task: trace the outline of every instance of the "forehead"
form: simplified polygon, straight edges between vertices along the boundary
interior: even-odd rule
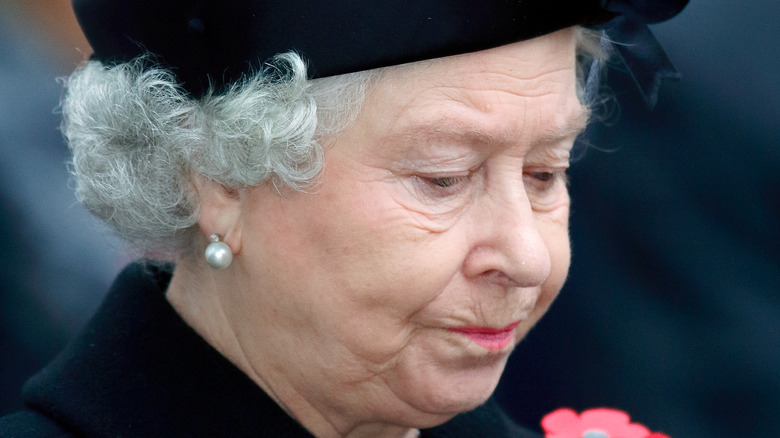
[[[576,98],[576,43],[573,29],[566,29],[543,37],[483,51],[389,68],[380,72],[368,95],[359,119],[375,135],[409,136],[426,135],[465,137],[482,142],[554,141],[575,136],[583,128],[588,114]]]

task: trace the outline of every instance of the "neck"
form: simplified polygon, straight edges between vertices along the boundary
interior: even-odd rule
[[[183,259],[178,263],[165,297],[179,315],[207,342],[248,376],[293,418],[318,438],[357,438],[370,437],[393,438],[414,438],[419,436],[419,430],[409,426],[377,421],[367,421],[352,410],[328,405],[335,402],[336,397],[324,399],[317,403],[296,388],[309,385],[298,385],[283,362],[274,363],[274,355],[265,353],[261,356],[265,361],[252,360],[240,340],[248,336],[236,332],[241,326],[234,323],[229,306],[225,306],[222,294],[238,294],[242,286],[234,279],[238,276],[227,271],[211,271],[204,263]],[[350,392],[346,385],[340,389],[336,386],[325,391],[332,394]],[[263,330],[258,327],[258,331],[268,335],[273,329]],[[276,351],[276,348],[267,348],[266,351]]]

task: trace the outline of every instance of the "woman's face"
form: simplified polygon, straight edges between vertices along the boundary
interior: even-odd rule
[[[313,409],[342,429],[351,417],[423,426],[440,423],[455,414],[477,407],[491,395],[513,348],[546,311],[565,281],[570,256],[567,229],[569,199],[563,175],[574,140],[586,118],[575,94],[575,42],[571,29],[539,38],[481,52],[391,69],[372,89],[355,124],[328,144],[322,181],[308,193],[281,194],[269,183],[242,192],[239,223],[241,246],[231,271],[237,287],[229,293],[226,311],[253,377],[293,414]]]

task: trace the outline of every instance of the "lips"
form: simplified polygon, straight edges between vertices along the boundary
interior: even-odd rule
[[[504,348],[512,342],[514,338],[514,331],[520,320],[502,328],[498,328],[474,326],[467,326],[448,329],[452,332],[460,334],[470,339],[477,344],[489,350],[500,350]]]

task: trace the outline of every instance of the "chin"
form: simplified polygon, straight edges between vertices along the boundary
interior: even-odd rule
[[[414,413],[407,413],[402,416],[405,424],[410,424],[417,428],[421,429],[435,427],[445,423],[457,415],[476,409],[487,401],[491,395],[495,386],[493,386],[488,390],[478,393],[467,394],[462,392],[458,393],[453,393],[439,392],[428,397],[423,402],[413,403]]]
[[[505,368],[507,356],[498,358],[494,357],[476,364],[472,361],[453,368],[444,368],[433,365],[428,369],[418,369],[418,374],[404,385],[403,389],[409,397],[407,401],[419,410],[427,413],[451,417],[455,415],[475,409],[487,401],[493,393]]]

